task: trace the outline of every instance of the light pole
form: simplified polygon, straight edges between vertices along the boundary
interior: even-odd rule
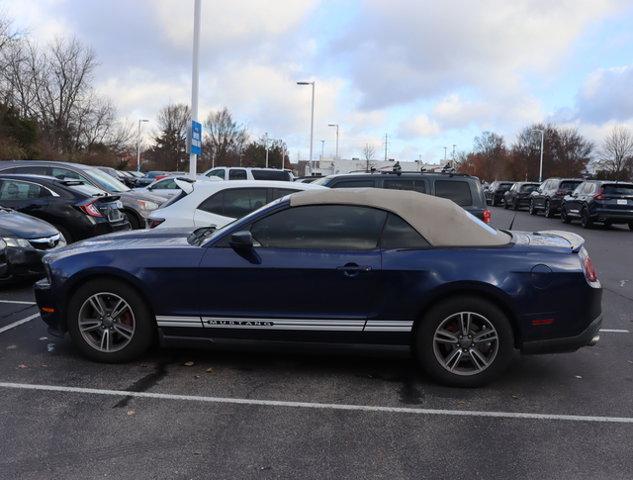
[[[192,71],[192,86],[191,109],[191,120],[198,122],[198,98],[199,76],[199,54],[200,32],[201,0],[195,0],[194,7],[194,25],[193,48]],[[197,155],[193,153],[190,153],[189,160],[190,161],[189,168],[190,176],[195,179],[197,167]],[[193,124],[190,125],[191,133],[191,140],[193,140]]]
[[[325,140],[321,140],[322,145],[321,152],[320,161],[322,161],[324,156],[324,148]]]
[[[446,146],[442,147],[444,148],[444,161],[446,164],[447,156],[447,148]]]
[[[137,142],[137,171],[140,172],[141,166],[140,157],[141,151],[140,153],[141,135],[141,123],[145,123],[150,121],[146,119],[139,119],[138,121]]]
[[[534,132],[539,132],[541,135],[540,156],[539,177],[539,183],[542,182],[543,164],[544,139],[545,129],[535,129]]]
[[[327,125],[330,127],[335,127],[336,129],[336,134],[335,153],[335,159],[338,160],[339,150],[339,124],[334,124],[332,123]]]
[[[268,168],[269,161],[269,157],[268,138],[268,134],[269,133],[265,132],[265,167]]]
[[[315,81],[310,82],[306,81],[300,81],[296,83],[303,86],[311,85],[312,89],[311,94],[311,117],[310,136],[309,159],[311,169],[315,168],[314,167],[313,162],[313,147],[314,125],[314,115],[315,93]]]

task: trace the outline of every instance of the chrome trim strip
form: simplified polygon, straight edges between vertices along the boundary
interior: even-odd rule
[[[365,327],[364,331],[373,332],[410,332],[412,329],[413,321],[380,320],[368,320]]]
[[[267,318],[229,317],[203,317],[202,322],[205,328],[253,329],[284,330],[301,330],[324,331],[362,331],[365,323],[365,320],[351,320],[293,319]]]
[[[200,317],[181,316],[156,316],[157,326],[160,327],[183,327],[202,328],[202,323]]]

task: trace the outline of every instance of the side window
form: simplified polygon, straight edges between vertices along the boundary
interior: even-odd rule
[[[271,201],[285,196],[290,194],[295,193],[300,190],[293,189],[275,188],[273,188],[272,191],[272,196]]]
[[[247,175],[246,170],[242,169],[235,169],[233,168],[229,170],[229,180],[238,180],[247,179]]]
[[[225,173],[224,169],[213,169],[215,170],[211,170],[207,175],[209,177],[214,176],[218,177],[222,179],[225,179]]]
[[[240,218],[267,204],[267,188],[245,188],[243,189],[227,189],[224,193],[224,215],[233,218]]]
[[[22,166],[18,167],[13,167],[8,169],[2,170],[2,173],[29,174],[40,175],[50,175],[48,167],[44,166]]]
[[[255,240],[259,242],[262,247],[277,248],[307,248],[337,250],[371,250],[377,247],[381,231],[385,222],[387,213],[381,210],[366,207],[334,205],[314,205],[291,208],[271,215],[253,224],[251,228],[251,232]]]
[[[290,177],[289,173],[283,170],[277,170],[255,169],[251,170],[254,180],[269,180],[286,181],[290,181]]]
[[[70,179],[83,180],[83,178],[77,173],[66,168],[52,167],[51,171],[51,175],[57,178],[62,179]]]
[[[463,206],[468,206],[473,204],[473,201],[470,186],[468,182],[456,180],[435,180],[435,195],[439,197],[450,199],[458,205]]]
[[[219,215],[224,217],[224,191],[221,191],[212,195],[202,202],[197,208],[206,212]]]
[[[374,179],[369,179],[367,180],[345,180],[337,182],[334,182],[331,188],[357,188],[374,187]]]
[[[426,193],[425,183],[423,180],[401,179],[389,179],[383,181],[383,187],[386,189],[407,190],[411,190],[416,191],[422,193]]]
[[[3,180],[0,189],[0,201],[6,201],[15,200],[20,201],[52,196],[47,189],[32,183],[13,180]]]
[[[419,233],[404,220],[400,217],[390,212],[381,237],[381,248],[385,249],[412,248],[427,248],[431,246]]]

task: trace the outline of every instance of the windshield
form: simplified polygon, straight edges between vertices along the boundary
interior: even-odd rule
[[[322,185],[326,186],[333,177],[331,176],[324,176],[326,177],[322,177],[310,183],[317,185]]]
[[[131,189],[115,178],[108,174],[96,168],[85,168],[83,171],[90,176],[93,181],[98,184],[99,187],[108,192],[113,193],[117,193],[126,192]]]

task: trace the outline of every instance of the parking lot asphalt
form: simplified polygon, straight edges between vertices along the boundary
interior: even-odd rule
[[[502,479],[544,478],[633,479],[633,232],[621,227],[584,229],[517,211],[514,230],[570,230],[584,236],[604,287],[604,322],[599,345],[570,354],[519,357],[500,380],[484,388],[467,390],[441,387],[431,383],[406,355],[378,354],[271,353],[214,351],[152,350],[144,359],[127,365],[94,364],[80,357],[67,340],[50,337],[38,316],[28,284],[0,290],[0,478],[22,479],[153,478],[167,479],[212,478],[437,478]],[[493,208],[493,225],[507,229],[515,212]]]

